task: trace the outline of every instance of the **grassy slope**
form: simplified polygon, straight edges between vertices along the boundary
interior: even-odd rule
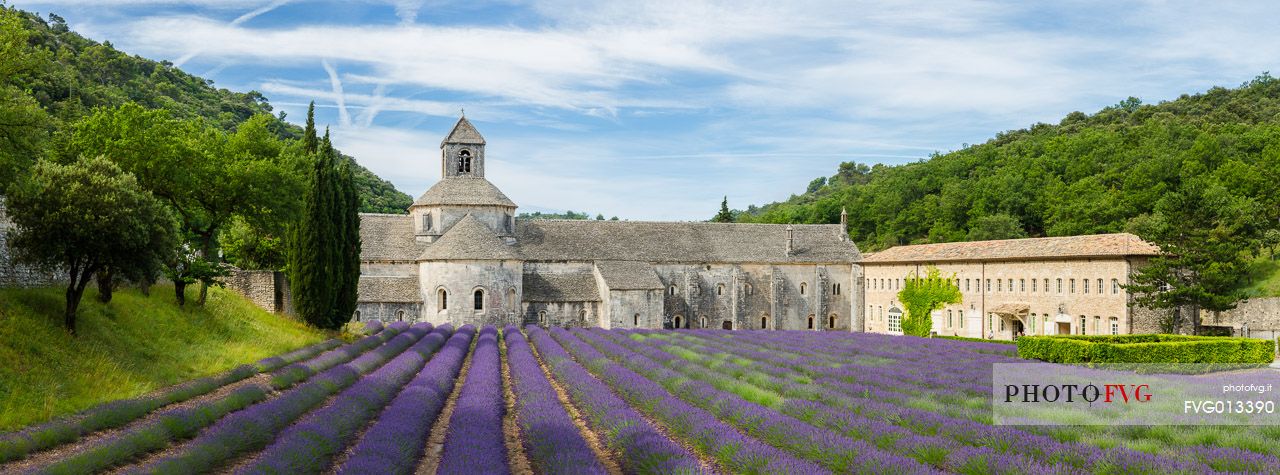
[[[176,307],[171,286],[157,286],[148,298],[133,289],[118,291],[110,304],[96,302],[96,290],[87,290],[79,312],[78,336],[72,337],[60,326],[63,303],[62,289],[0,289],[0,370],[0,430],[8,430],[78,411],[103,401],[132,397],[192,378],[211,374],[322,340],[326,335],[297,322],[265,312],[235,293],[221,289],[212,289],[206,306]]]

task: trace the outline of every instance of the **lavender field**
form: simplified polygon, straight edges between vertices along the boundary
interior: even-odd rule
[[[1280,430],[1270,427],[1115,427],[1093,426],[1017,427],[990,424],[991,364],[1017,361],[1009,345],[839,332],[729,331],[675,331],[466,327],[374,324],[371,335],[346,345],[333,340],[238,368],[224,375],[193,381],[141,399],[113,402],[71,417],[0,436],[0,473],[341,473],[345,474],[598,473],[1116,473],[1280,473]]]

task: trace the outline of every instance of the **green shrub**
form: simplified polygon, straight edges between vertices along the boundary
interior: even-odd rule
[[[930,338],[946,339],[951,340],[990,343],[1013,345],[1016,342],[1009,340],[999,340],[978,338],[954,336],[935,335]]]
[[[1273,362],[1276,341],[1244,338],[1152,334],[1154,335],[1100,335],[1024,336],[1017,340],[1018,357],[1067,364],[1083,363],[1092,364],[1118,363],[1160,364],[1165,363],[1190,364],[1231,364],[1264,365]]]

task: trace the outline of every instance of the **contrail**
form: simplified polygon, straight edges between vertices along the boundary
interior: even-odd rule
[[[322,64],[329,76],[334,95],[338,108],[340,125],[345,127],[351,125],[350,117],[345,104],[345,99],[341,82],[336,70],[327,60],[322,59]]]
[[[232,20],[229,24],[231,26],[237,26],[249,20],[278,8],[290,2],[292,0],[278,0],[244,14]],[[188,61],[199,55],[204,50],[199,48],[185,54],[174,62],[174,66],[179,68]]]

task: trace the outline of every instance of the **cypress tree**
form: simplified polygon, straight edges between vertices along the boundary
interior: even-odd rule
[[[305,154],[314,154],[317,152],[318,144],[314,119],[314,112],[315,102],[311,101],[308,109],[304,134],[303,142]]]
[[[335,273],[336,249],[335,228],[331,210],[335,207],[334,190],[334,165],[327,131],[318,153],[308,154],[313,161],[313,168],[310,186],[305,197],[303,219],[294,228],[289,256],[289,268],[291,288],[296,312],[308,323],[321,328],[334,328],[335,299],[337,284]]]
[[[354,176],[348,161],[338,158],[339,164],[335,175],[336,179],[335,187],[339,198],[334,208],[334,222],[340,229],[335,234],[341,238],[338,247],[338,266],[340,270],[334,274],[337,281],[336,295],[335,326],[340,326],[348,320],[355,310],[357,305],[360,264],[359,258],[360,248],[359,225],[359,200],[354,181]],[[337,158],[336,153],[331,154]]]

